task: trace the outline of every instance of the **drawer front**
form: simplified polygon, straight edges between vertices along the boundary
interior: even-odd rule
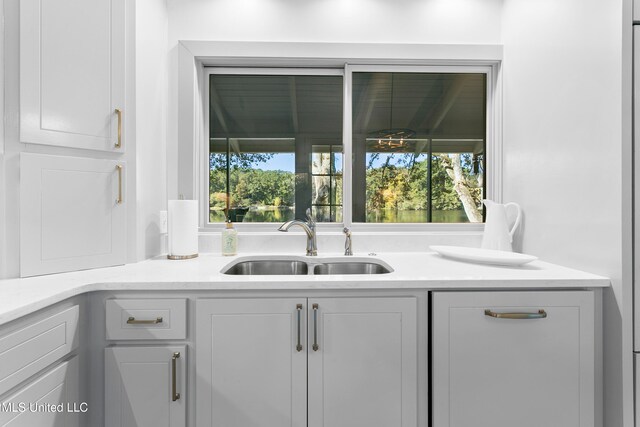
[[[20,426],[39,427],[43,426],[64,427],[78,427],[80,415],[73,410],[82,410],[86,407],[79,398],[79,374],[78,357],[73,357],[41,375],[2,400],[0,404],[3,409],[0,413],[0,427],[15,427]],[[56,412],[47,409],[56,405]],[[57,412],[61,403],[63,411]]]
[[[491,426],[496,427],[575,426],[585,427],[594,426],[597,403],[594,384],[596,380],[595,337],[595,297],[592,291],[534,292],[434,292],[433,297],[432,325],[433,417],[435,427]]]
[[[46,367],[67,354],[78,346],[78,324],[79,310],[78,306],[74,306],[43,320],[34,323],[0,338],[0,395]]]
[[[108,340],[149,340],[186,339],[186,299],[111,299],[106,301],[106,334]]]

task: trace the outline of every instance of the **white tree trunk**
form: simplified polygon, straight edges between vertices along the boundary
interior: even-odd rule
[[[329,198],[330,194],[330,184],[331,158],[330,153],[312,153],[312,173],[326,175],[324,176],[313,176],[314,189],[314,193],[312,196],[312,201],[313,205],[322,204],[328,205],[330,202]],[[322,213],[325,209],[317,209],[318,215],[316,219],[320,221],[327,220]]]
[[[480,208],[476,204],[470,190],[469,185],[463,173],[461,163],[461,154],[450,154],[450,155],[442,157],[446,172],[452,180],[454,184],[454,188],[463,205],[466,214],[470,222],[475,223],[482,222],[482,213]]]

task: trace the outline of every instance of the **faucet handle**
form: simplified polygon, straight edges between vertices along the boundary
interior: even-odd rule
[[[316,223],[314,218],[311,212],[311,208],[307,208],[306,211],[306,217],[307,221],[310,226],[315,226]]]

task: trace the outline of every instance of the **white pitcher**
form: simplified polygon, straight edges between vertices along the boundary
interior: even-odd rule
[[[521,207],[516,203],[512,203],[500,204],[493,201],[484,199],[483,202],[486,207],[486,216],[485,227],[482,241],[481,248],[488,249],[506,251],[512,251],[512,244],[513,236],[521,220]],[[517,216],[513,225],[510,230],[506,213],[508,208],[515,208],[517,212]]]

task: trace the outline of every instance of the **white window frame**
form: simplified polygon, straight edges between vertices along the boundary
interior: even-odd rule
[[[344,165],[351,164],[351,98],[350,94],[351,76],[354,71],[420,70],[467,72],[481,72],[487,75],[487,93],[486,160],[488,167],[485,176],[487,192],[485,196],[502,203],[502,119],[501,68],[503,49],[501,45],[445,45],[341,43],[255,42],[180,41],[178,51],[177,124],[175,145],[169,144],[169,150],[178,156],[169,166],[169,198],[199,199],[201,207],[200,232],[219,232],[225,225],[208,223],[209,198],[208,193],[208,156],[203,153],[208,151],[208,115],[204,114],[208,107],[208,80],[207,67],[229,67],[225,71],[247,67],[260,74],[266,69],[280,69],[285,74],[291,74],[291,70],[331,69],[344,71],[344,113],[350,120],[344,123],[343,145],[344,149],[343,159]],[[343,193],[343,223],[319,223],[319,232],[340,232],[343,226],[351,227],[353,231],[372,233],[432,233],[441,234],[476,233],[484,230],[484,223],[351,223],[351,174],[351,169],[344,167],[343,185],[350,190]],[[241,232],[277,233],[275,223],[238,223],[237,227]]]

